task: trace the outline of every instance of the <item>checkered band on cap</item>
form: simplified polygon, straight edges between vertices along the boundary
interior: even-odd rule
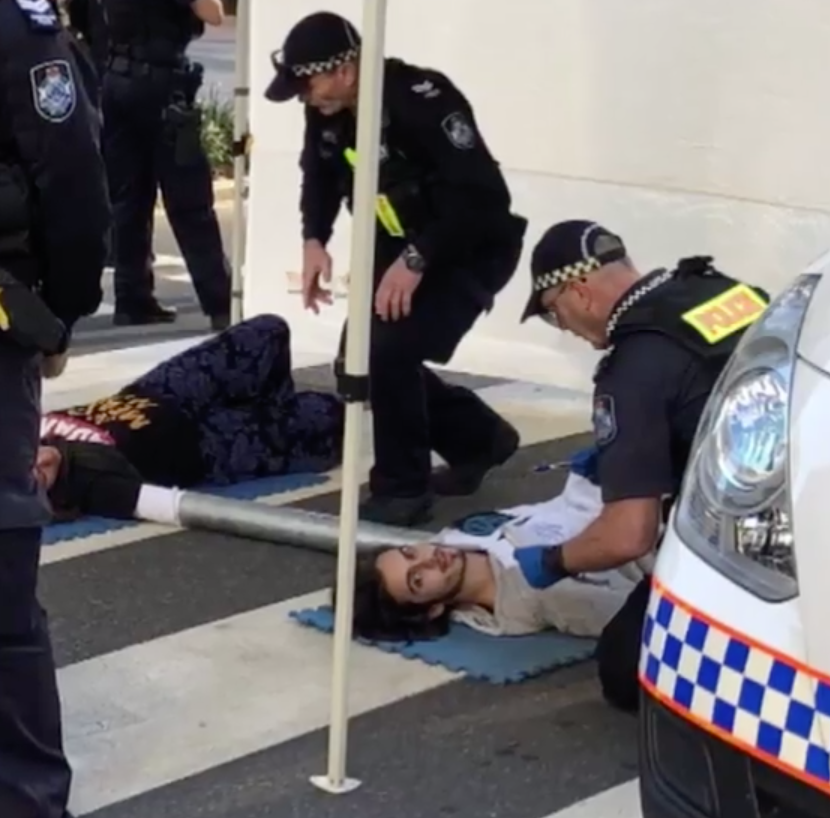
[[[540,292],[568,281],[580,278],[586,274],[599,269],[602,265],[599,259],[591,257],[555,270],[538,274],[533,279],[533,292]]]
[[[644,627],[640,665],[641,684],[653,696],[680,715],[754,757],[830,794],[830,680],[792,659],[776,653],[726,628],[671,595],[656,582],[652,589]]]
[[[317,61],[291,66],[290,71],[297,77],[307,77],[330,72],[340,66],[353,61],[358,57],[358,48],[353,48],[322,61]]]

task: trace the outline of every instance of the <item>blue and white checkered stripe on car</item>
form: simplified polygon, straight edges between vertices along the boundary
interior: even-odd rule
[[[680,715],[759,759],[830,793],[830,679],[735,632],[692,608],[655,582],[653,587],[645,623],[640,664],[640,681],[650,694]]]

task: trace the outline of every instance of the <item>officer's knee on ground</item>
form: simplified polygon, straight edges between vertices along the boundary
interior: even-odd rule
[[[647,578],[639,583],[618,612],[606,626],[600,636],[596,652],[599,679],[604,697],[609,704],[627,712],[637,712],[639,700],[638,668],[643,626],[650,592],[650,584]]]

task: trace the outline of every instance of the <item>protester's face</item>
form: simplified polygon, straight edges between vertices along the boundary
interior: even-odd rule
[[[41,446],[38,450],[34,471],[34,475],[39,487],[44,491],[49,491],[54,485],[57,479],[61,464],[61,454],[57,448],[50,446]]]
[[[354,64],[345,64],[332,71],[311,76],[299,98],[302,103],[316,109],[326,116],[331,116],[338,113],[352,104],[355,98],[356,79],[357,75]]]
[[[401,604],[418,604],[427,605],[449,602],[458,594],[464,579],[465,555],[462,550],[424,543],[416,545],[389,549],[378,556],[376,566],[382,577],[384,587],[393,599]]]

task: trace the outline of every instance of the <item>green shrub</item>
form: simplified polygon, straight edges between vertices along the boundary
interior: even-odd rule
[[[215,89],[210,89],[206,97],[199,103],[202,111],[202,138],[214,175],[225,176],[232,173],[233,157],[234,123],[234,114],[233,103],[220,97]]]

